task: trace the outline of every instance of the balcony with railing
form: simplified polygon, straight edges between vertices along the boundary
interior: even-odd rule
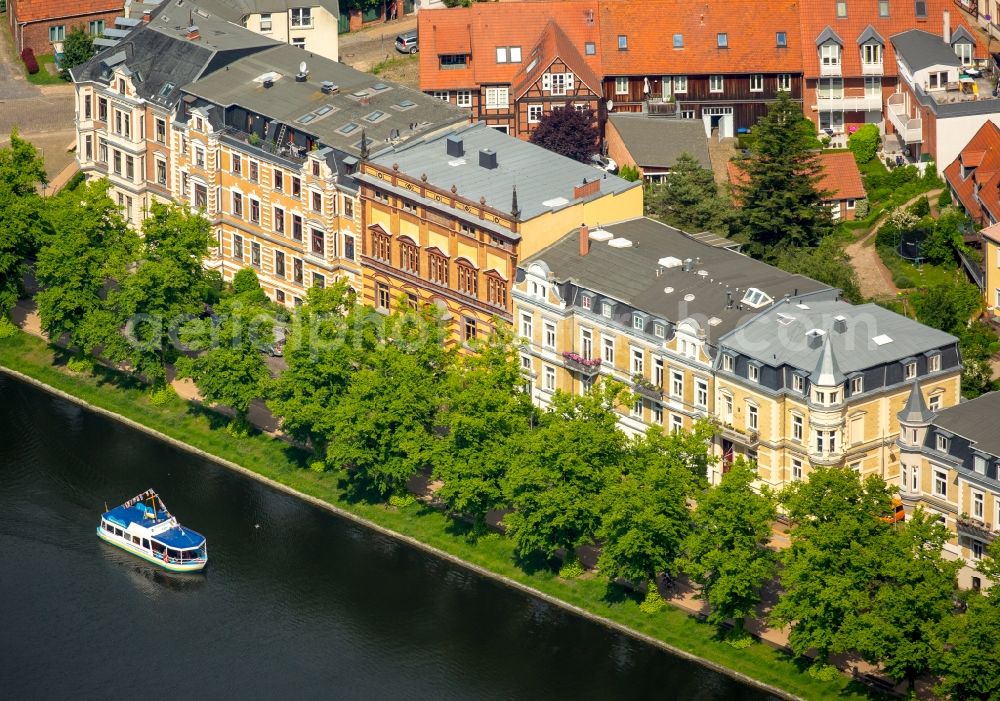
[[[862,61],[862,74],[865,76],[884,76],[884,65],[881,61],[869,63]]]
[[[820,66],[820,76],[842,76],[842,68],[839,60],[835,62],[825,62],[821,61]]]
[[[903,93],[897,93],[890,96],[887,101],[887,113],[890,121],[905,144],[922,143],[922,119],[918,117],[909,117]]]
[[[757,431],[749,429],[744,430],[728,424],[721,425],[721,434],[725,439],[747,447],[756,447],[759,441],[759,435]]]
[[[632,390],[637,394],[648,399],[655,401],[660,401],[664,398],[662,390],[649,380],[645,378],[640,374],[637,374],[632,377]]]
[[[995,538],[997,534],[990,524],[979,519],[973,518],[963,514],[956,519],[956,526],[959,533],[990,542]]]
[[[818,90],[816,96],[816,109],[820,111],[832,110],[837,111],[882,111],[882,98],[880,92],[869,94],[860,88],[856,90],[846,90],[830,91]]]
[[[591,377],[595,376],[599,373],[601,364],[600,359],[587,358],[576,353],[567,351],[562,353],[564,366],[571,371],[577,372],[586,377]]]

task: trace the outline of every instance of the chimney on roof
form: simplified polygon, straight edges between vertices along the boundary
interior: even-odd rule
[[[142,16],[142,23],[147,24],[150,22],[151,16],[151,11],[149,10],[144,10]]]
[[[821,347],[823,342],[823,332],[817,329],[813,329],[806,333],[808,347],[812,349],[817,349]]]
[[[574,186],[573,197],[574,200],[581,199],[600,192],[600,179],[598,178],[588,182],[586,178],[584,178],[583,182],[579,185]]]
[[[581,224],[579,230],[579,251],[581,256],[586,256],[589,252],[590,245],[589,234],[589,227],[585,224]]]
[[[498,167],[497,156],[496,152],[491,149],[481,149],[479,152],[479,165],[484,168],[489,169],[495,169]]]
[[[946,44],[950,44],[951,40],[951,35],[950,12],[947,10],[943,10],[943,39]]]
[[[448,136],[446,140],[446,152],[448,156],[455,157],[460,157],[464,156],[464,145],[463,140],[460,136],[452,134]]]
[[[196,41],[200,39],[200,34],[199,29],[196,25],[192,25],[187,28],[186,39],[192,41]]]
[[[839,315],[834,318],[834,323],[833,328],[835,332],[840,333],[845,333],[847,330],[847,319],[843,315]]]

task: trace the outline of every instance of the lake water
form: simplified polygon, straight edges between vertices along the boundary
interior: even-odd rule
[[[0,375],[0,699],[308,698],[367,699],[611,699],[642,698],[763,701],[772,697],[720,674],[641,643],[368,530],[30,386]],[[99,540],[95,534],[100,512],[152,486],[182,522],[208,536],[210,563],[204,575],[169,575]]]

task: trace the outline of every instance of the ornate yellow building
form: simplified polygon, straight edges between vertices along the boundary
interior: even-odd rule
[[[456,340],[464,342],[490,330],[493,316],[512,321],[511,289],[520,259],[565,236],[574,224],[616,221],[641,215],[642,191],[640,183],[631,183],[479,124],[445,133],[375,155],[363,163],[356,179],[360,182],[364,244],[362,256],[365,301],[385,310],[404,294],[412,305],[434,303],[442,309]]]
[[[926,392],[913,385],[905,407],[897,417],[902,428],[896,445],[901,453],[900,496],[908,507],[921,506],[927,511],[938,515],[954,536],[945,551],[953,557],[965,559],[966,565],[959,574],[960,586],[976,588],[993,584],[979,573],[977,566],[987,547],[997,536],[1000,525],[1000,432],[1000,392],[993,392],[955,406],[935,411],[930,408]]]

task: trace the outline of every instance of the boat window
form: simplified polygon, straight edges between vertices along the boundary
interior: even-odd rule
[[[115,535],[120,537],[123,535],[122,530],[116,527],[114,530]]]
[[[114,531],[113,525],[112,527],[111,524],[105,522],[104,526],[107,531],[113,533]]]
[[[137,536],[132,536],[132,540],[134,544],[139,544],[140,542],[140,538]]]
[[[150,545],[149,540],[144,538],[143,540],[142,538],[142,546],[147,549],[150,549]]]

